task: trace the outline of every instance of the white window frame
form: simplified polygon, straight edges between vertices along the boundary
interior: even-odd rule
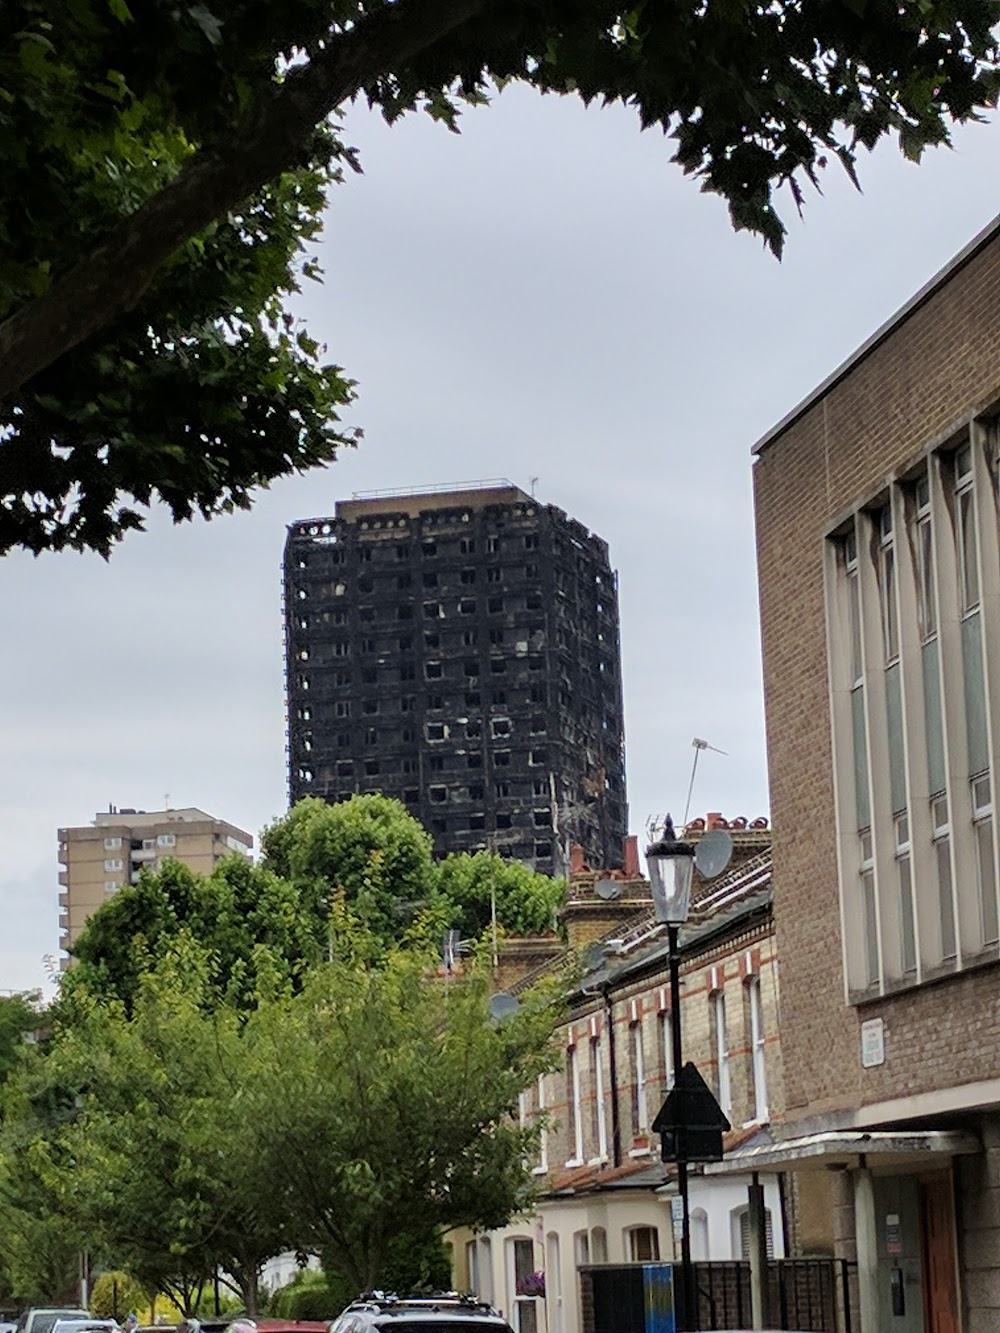
[[[660,1262],[660,1245],[659,1228],[648,1223],[627,1227],[624,1232],[625,1248],[628,1262],[637,1263]],[[638,1243],[641,1239],[650,1243],[641,1247]],[[649,1254],[640,1252],[648,1249]]]
[[[570,1156],[565,1165],[570,1168],[584,1165],[584,1144],[581,1099],[581,1085],[579,1063],[576,1043],[572,1043],[566,1047],[566,1078],[568,1097],[568,1124],[570,1143]]]
[[[171,847],[176,845],[176,836],[171,833],[157,835],[156,841],[157,847]]]
[[[123,870],[124,866],[122,858],[109,858],[104,860],[104,868],[105,872],[110,873]]]
[[[718,1100],[723,1113],[728,1116],[732,1110],[732,1090],[725,996],[724,988],[720,988],[711,995],[713,1018],[713,1038],[717,1068],[718,1090]]]
[[[122,845],[122,841],[121,837],[115,836],[110,837],[105,837],[103,841],[104,850],[108,851],[119,850]]]
[[[758,973],[748,978],[747,989],[749,1014],[751,1071],[753,1094],[753,1121],[759,1124],[766,1124],[769,1120],[766,1056],[766,1037],[764,1025],[761,978]]]
[[[985,948],[1000,942],[1000,917],[997,902],[996,862],[993,846],[993,813],[991,776],[989,771],[975,775],[970,781],[975,849],[975,859],[981,940]]]
[[[646,1085],[645,1057],[642,1020],[639,1016],[630,1026],[631,1055],[635,1083],[634,1100],[635,1121],[633,1130],[639,1135],[649,1130],[648,1102]]]
[[[596,1165],[606,1162],[608,1158],[607,1122],[605,1102],[603,1065],[601,1036],[598,1032],[590,1038],[590,1054],[595,1104],[594,1125],[596,1133],[596,1155],[589,1160],[589,1165]]]
[[[548,1127],[543,1123],[540,1133],[539,1144],[539,1161],[533,1169],[533,1174],[538,1175],[548,1174]],[[538,1076],[537,1085],[537,1107],[539,1116],[544,1116],[547,1106],[545,1081],[547,1077],[543,1074]]]

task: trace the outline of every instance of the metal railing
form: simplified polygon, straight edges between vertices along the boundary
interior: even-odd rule
[[[800,1330],[804,1333],[853,1333],[856,1296],[856,1262],[823,1257],[774,1260],[768,1263],[768,1325],[775,1328]],[[696,1262],[699,1328],[749,1329],[752,1325],[749,1263],[745,1261]]]

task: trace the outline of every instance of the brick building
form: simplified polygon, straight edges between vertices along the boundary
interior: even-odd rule
[[[671,1201],[677,1191],[673,1171],[660,1161],[659,1142],[649,1128],[673,1080],[666,931],[654,920],[648,882],[640,877],[633,841],[624,872],[579,871],[571,877],[565,912],[569,954],[580,950],[589,968],[572,997],[569,1018],[557,1037],[564,1054],[563,1066],[523,1097],[519,1113],[529,1120],[542,1106],[550,1119],[535,1166],[539,1195],[536,1212],[486,1236],[452,1235],[456,1284],[498,1304],[519,1333],[573,1333],[581,1328],[579,1267],[674,1257]],[[699,884],[691,918],[681,934],[684,1060],[693,1060],[718,1096],[734,1128],[726,1144],[770,1142],[767,1125],[784,1098],[777,1022],[778,976],[771,917],[770,832],[734,820],[735,862],[722,879]],[[690,1189],[693,1258],[737,1260],[747,1255],[747,1175],[713,1178],[693,1171]],[[777,1175],[763,1174],[770,1250],[781,1258],[789,1228]],[[517,1292],[526,1274],[545,1272],[545,1298]],[[550,955],[534,971],[539,976],[559,962]],[[515,991],[533,978],[531,973],[512,986]]]
[[[290,801],[311,795],[334,801],[377,790],[402,801],[432,834],[438,854],[492,848],[547,873],[563,873],[569,842],[579,843],[592,864],[619,865],[627,825],[617,589],[605,542],[553,505],[543,505],[508,482],[416,492],[382,492],[336,504],[335,517],[294,523],[287,532],[284,573]]]
[[[1000,541],[998,537],[998,411],[1000,407],[1000,220],[996,221],[756,446],[755,492],[774,850],[775,915],[781,956],[786,1117],[780,1142],[728,1165],[757,1164],[824,1181],[833,1191],[828,1244],[858,1262],[861,1333],[993,1333],[1000,1325],[1000,942],[993,788],[1000,740]]]

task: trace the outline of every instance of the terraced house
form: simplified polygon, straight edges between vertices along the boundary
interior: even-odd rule
[[[650,1127],[673,1081],[666,932],[654,919],[648,882],[641,878],[632,838],[623,870],[608,874],[577,868],[570,881],[565,917],[570,950],[580,949],[589,968],[572,997],[570,1015],[559,1035],[563,1066],[523,1097],[519,1113],[528,1120],[544,1108],[550,1123],[534,1166],[540,1196],[536,1212],[487,1235],[454,1234],[455,1283],[502,1307],[518,1333],[574,1333],[584,1327],[581,1274],[590,1266],[674,1258],[676,1180],[660,1159],[660,1144]],[[735,820],[732,829],[737,849],[732,869],[717,881],[699,884],[691,918],[682,935],[682,1008],[686,1059],[695,1060],[734,1125],[726,1146],[770,1140],[768,1124],[784,1097],[778,1026],[778,975],[771,911],[770,833],[764,820]],[[748,1174],[717,1178],[695,1173],[690,1189],[693,1253],[696,1260],[743,1260],[748,1252]],[[776,1258],[802,1246],[777,1173],[765,1172],[768,1248]],[[697,838],[706,823],[698,820],[689,832]],[[554,966],[551,956],[535,972]]]

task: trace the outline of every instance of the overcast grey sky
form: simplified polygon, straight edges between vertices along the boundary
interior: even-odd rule
[[[692,812],[767,813],[767,798],[751,507],[751,446],[998,212],[998,125],[972,127],[916,169],[888,147],[861,165],[863,197],[833,168],[799,224],[788,199],[788,253],[779,266],[754,238],[731,233],[725,208],[669,165],[669,144],[622,109],[595,109],[514,89],[464,119],[461,137],[414,117],[390,130],[362,110],[351,115],[349,139],[361,149],[365,172],[334,192],[322,251],[327,283],[302,294],[297,311],[361,386],[350,420],[365,427],[365,441],[330,468],[275,485],[249,514],[175,528],[157,518],[110,560],[69,554],[0,560],[5,625],[0,662],[0,989],[38,985],[57,944],[57,827],[88,822],[110,802],[126,806],[197,805],[255,833],[286,804],[279,562],[286,522],[325,513],[354,491],[506,476],[574,515],[607,540],[620,581],[631,827],[640,834],[651,811],[683,810],[696,735],[729,754],[702,756]]]

